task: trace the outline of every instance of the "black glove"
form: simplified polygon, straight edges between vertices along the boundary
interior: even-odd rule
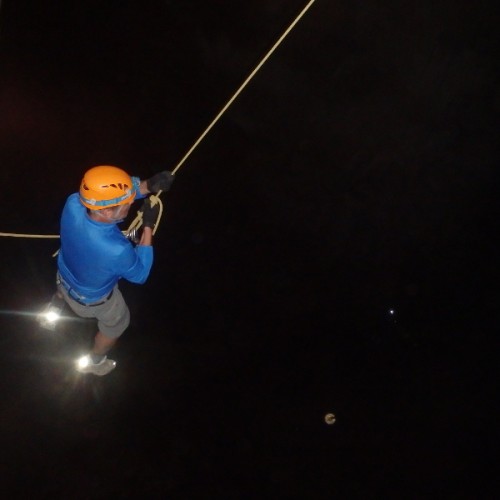
[[[151,200],[147,197],[142,204],[140,210],[143,214],[143,226],[146,227],[154,228],[156,222],[159,214],[160,206],[159,202],[153,206],[151,204]]]
[[[168,191],[174,180],[174,175],[169,171],[164,171],[157,174],[146,180],[147,189],[152,193],[157,193],[159,190],[164,191]]]

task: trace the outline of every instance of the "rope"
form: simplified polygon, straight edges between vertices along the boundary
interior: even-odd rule
[[[224,113],[239,95],[273,53],[313,4],[316,0],[310,0],[307,4],[285,31],[266,54],[233,95],[191,147],[184,156],[177,164],[172,171],[172,175],[176,173],[195,149],[217,122]],[[131,235],[139,229],[142,224],[142,219],[143,213],[139,211],[127,230],[122,232],[127,236]],[[59,238],[59,235],[43,235],[10,233],[0,233],[0,237],[37,238]],[[150,195],[151,205],[160,204],[159,214],[153,230],[153,235],[156,232],[163,212],[163,205],[159,197],[161,190],[155,195]]]
[[[314,2],[316,0],[310,0],[309,2],[295,19],[271,48],[230,99],[217,115],[214,119],[180,161],[172,171],[173,175],[179,169],[194,150],[224,113],[238,96],[263,65],[285,38],[305,14]]]
[[[163,213],[163,204],[159,196],[163,192],[159,189],[158,193],[149,196],[150,201],[152,207],[159,203],[159,211],[156,222],[152,231],[153,235],[155,234],[157,229],[159,225],[160,220]],[[143,211],[138,211],[136,216],[129,226],[127,230],[122,232],[128,237],[131,236],[135,236],[135,234],[141,226],[143,221]]]
[[[60,238],[60,236],[58,235],[46,235],[32,234],[10,233],[0,232],[0,237],[10,237],[25,238],[52,239]]]
[[[315,0],[310,0],[308,3],[266,54],[233,95],[220,111],[187,152],[184,156],[177,164],[172,171],[172,175],[176,173],[195,149],[239,95],[273,53],[313,4]],[[139,211],[137,216],[124,233],[128,236],[132,234],[139,229],[142,223],[142,212]],[[163,206],[159,197],[161,191],[150,197],[152,206],[158,202],[160,203],[160,212],[153,230],[154,235],[160,221],[163,210]]]
[[[59,239],[60,235],[49,234],[45,235],[35,234],[8,233],[4,232],[0,232],[0,237],[26,238],[41,239]],[[161,190],[155,195],[150,195],[151,205],[154,206],[159,203],[159,213],[155,225],[153,229],[153,235],[155,234],[157,229],[159,225],[160,220],[163,213],[163,204],[159,196],[162,192]],[[138,230],[142,224],[143,211],[138,211],[136,218],[132,222],[127,230],[121,232],[126,236],[133,232]]]

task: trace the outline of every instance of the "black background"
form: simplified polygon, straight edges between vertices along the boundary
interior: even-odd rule
[[[493,472],[496,339],[498,332],[498,266],[496,238],[498,215],[498,82],[496,75],[498,16],[493,1],[334,1],[318,0],[184,164],[164,201],[166,210],[156,237],[154,269],[146,285],[120,284],[132,313],[132,324],[113,351],[118,368],[107,377],[80,376],[72,370],[75,357],[90,347],[95,324],[68,318],[54,334],[37,329],[33,316],[53,293],[57,240],[1,239],[1,487],[25,498],[264,498],[487,498]],[[144,179],[162,169],[172,169],[306,3],[298,0],[210,1],[86,1],[44,2],[4,0],[1,5],[0,139],[2,232],[58,234],[60,209],[88,167],[100,164],[115,164]],[[324,423],[326,413],[336,414],[335,425]]]

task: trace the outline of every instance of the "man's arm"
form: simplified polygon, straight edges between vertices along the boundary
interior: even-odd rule
[[[143,227],[143,228],[140,240],[138,244],[138,245],[143,246],[151,246],[152,244],[153,235],[152,233],[152,229],[153,228],[145,226],[147,227]]]
[[[146,222],[143,226],[140,241],[133,251],[135,257],[130,259],[135,261],[129,268],[126,273],[121,275],[126,279],[134,283],[143,284],[149,276],[153,261],[153,254],[152,239],[153,241],[152,227],[151,223]],[[151,212],[147,214],[147,218],[151,217]],[[149,200],[145,202],[147,208]]]

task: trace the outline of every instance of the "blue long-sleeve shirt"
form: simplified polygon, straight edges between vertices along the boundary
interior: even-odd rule
[[[78,193],[74,193],[68,198],[62,213],[61,222],[61,246],[58,258],[58,270],[64,282],[79,296],[79,300],[85,303],[93,303],[109,294],[121,277],[131,282],[140,284],[144,283],[149,275],[153,261],[153,246],[134,246],[125,237],[116,224],[97,222],[90,218],[85,207],[80,203]]]

